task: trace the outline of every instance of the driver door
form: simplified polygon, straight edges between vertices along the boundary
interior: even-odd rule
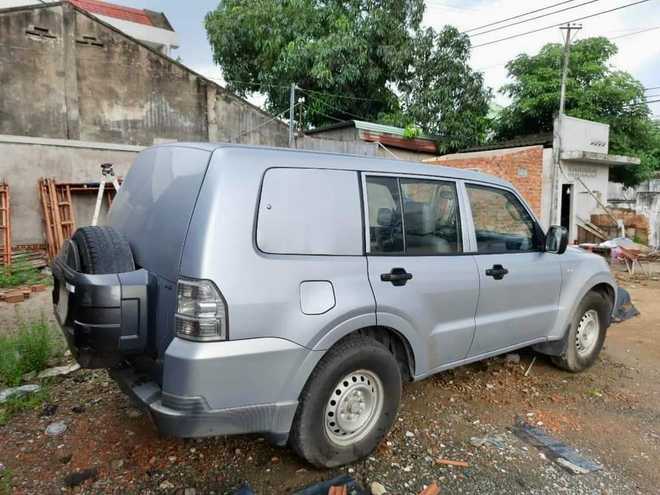
[[[560,257],[543,251],[543,234],[535,219],[513,191],[503,188],[473,183],[465,183],[472,216],[473,230],[477,251],[474,256],[479,274],[480,292],[476,315],[476,329],[474,341],[470,349],[469,356],[476,356],[543,339],[551,329],[557,316],[561,281]]]

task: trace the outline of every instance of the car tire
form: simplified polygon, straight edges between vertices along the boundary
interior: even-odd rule
[[[330,468],[350,463],[367,456],[374,450],[390,429],[395,420],[401,396],[402,377],[399,364],[393,355],[384,345],[370,337],[360,335],[346,338],[331,348],[321,360],[309,378],[301,394],[289,439],[290,446],[303,458],[316,467]]]
[[[553,363],[560,368],[572,372],[580,372],[593,365],[602,348],[608,327],[610,323],[611,303],[600,292],[590,291],[580,303],[566,335],[565,348],[562,355],[552,357]]]
[[[87,226],[77,229],[71,240],[77,250],[78,264],[81,272],[88,274],[104,274],[129,272],[135,270],[135,264],[129,244],[125,237],[110,226]],[[67,256],[74,251],[69,246]]]

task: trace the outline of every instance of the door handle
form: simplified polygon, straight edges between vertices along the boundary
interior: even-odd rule
[[[501,264],[494,264],[492,268],[486,270],[486,275],[492,277],[496,280],[501,280],[505,275],[509,273],[508,269],[504,268]]]
[[[392,268],[391,273],[384,273],[380,275],[381,281],[387,282],[391,282],[395,286],[404,286],[407,282],[409,280],[413,278],[413,274],[406,272],[405,268]]]

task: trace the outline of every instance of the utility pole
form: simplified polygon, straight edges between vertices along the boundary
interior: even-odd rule
[[[563,54],[563,60],[561,80],[559,112],[553,126],[553,168],[551,198],[550,224],[560,224],[561,220],[560,209],[560,167],[561,145],[561,130],[565,107],[566,84],[569,68],[569,62],[572,31],[577,31],[582,28],[582,24],[568,23],[559,29],[566,32]]]
[[[292,148],[295,146],[294,137],[295,113],[294,111],[295,103],[295,94],[296,84],[291,82],[290,91],[290,97],[289,120],[289,147]]]

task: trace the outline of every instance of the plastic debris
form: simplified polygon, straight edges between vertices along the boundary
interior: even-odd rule
[[[602,469],[601,465],[580,455],[575,449],[550,436],[542,429],[525,422],[522,418],[518,417],[512,430],[515,435],[545,452],[553,460],[569,472],[573,474],[584,474]]]
[[[488,435],[481,437],[470,437],[470,443],[476,447],[480,447],[485,445],[489,445],[501,450],[505,449],[506,445],[506,441],[503,435]]]
[[[245,482],[242,484],[233,492],[233,495],[255,495],[255,493],[250,486],[248,482]]]
[[[618,286],[617,293],[617,305],[613,312],[612,317],[613,323],[618,323],[632,318],[640,314],[636,307],[632,304],[631,297],[628,291]]]
[[[291,495],[327,495],[330,489],[336,486],[341,487],[346,486],[347,492],[353,495],[368,495],[366,491],[349,475],[342,475],[333,479],[320,482],[306,487]]]
[[[54,422],[48,425],[46,429],[46,434],[50,436],[57,436],[62,434],[66,431],[67,427],[66,423],[62,421],[57,421],[59,422]]]
[[[21,397],[25,395],[37,392],[41,389],[40,385],[34,384],[28,384],[22,386],[9,388],[0,390],[0,403],[4,403],[11,398],[16,398]]]
[[[72,364],[68,365],[49,368],[40,372],[37,376],[38,379],[41,379],[67,375],[80,369],[80,366],[77,362]]]

